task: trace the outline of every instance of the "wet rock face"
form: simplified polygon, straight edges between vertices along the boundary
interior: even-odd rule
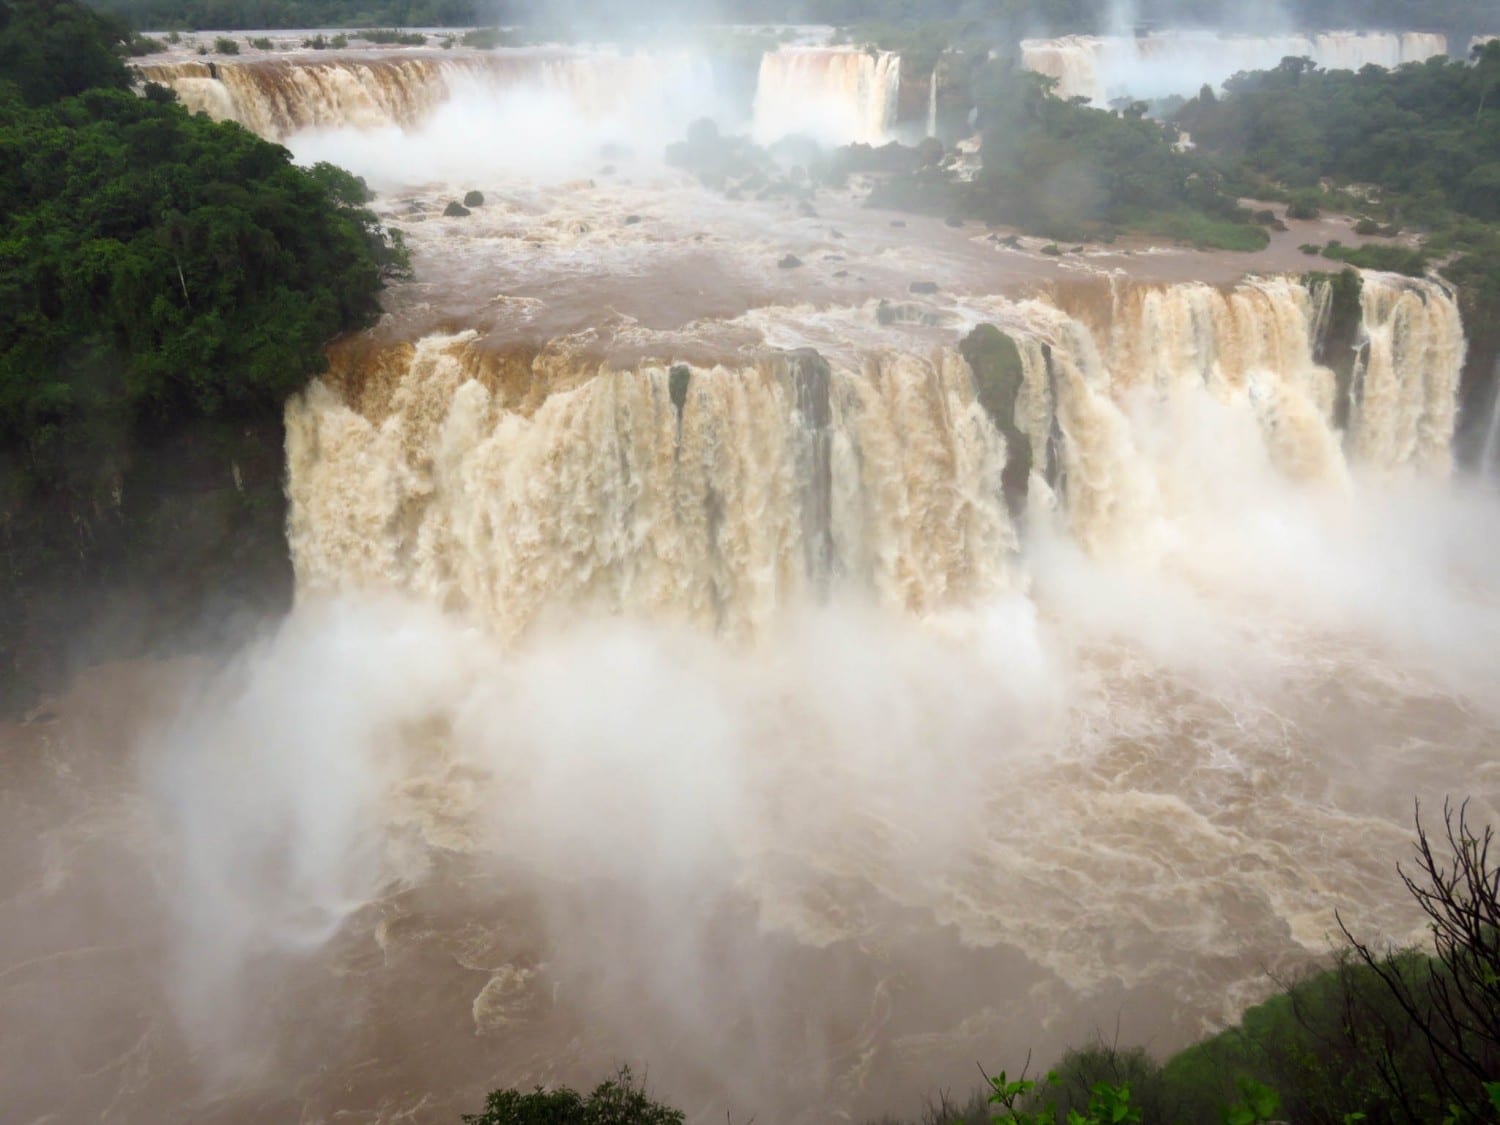
[[[973,372],[977,397],[982,407],[1005,439],[1007,454],[1002,483],[1007,505],[1013,516],[1024,511],[1033,456],[1030,439],[1015,422],[1015,410],[1024,375],[1019,349],[1013,339],[992,325],[979,325],[960,343],[960,350]]]
[[[464,217],[468,216],[472,213],[468,208],[456,201],[450,201],[444,209],[443,214],[446,217]]]
[[[260,616],[283,613],[291,601],[292,574],[285,529],[283,431],[280,422],[231,426],[200,423],[155,436],[134,447],[112,487],[95,493],[57,490],[0,521],[0,549],[8,563],[10,581],[0,588],[0,713],[28,706],[39,691],[60,689],[79,666],[153,652],[220,646],[235,639]]]

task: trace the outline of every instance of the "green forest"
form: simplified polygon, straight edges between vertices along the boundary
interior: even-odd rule
[[[1375,27],[1444,31],[1462,39],[1481,31],[1500,31],[1500,3],[1495,0],[1299,0],[1275,6],[1231,0],[1141,0],[1129,6],[1107,0],[715,0],[656,0],[646,7],[616,5],[596,0],[94,0],[98,7],[124,17],[137,29],[225,29],[396,26],[472,26],[478,24],[613,24],[725,22],[811,23],[844,25],[888,22],[908,25],[951,20],[1003,35],[1076,33],[1115,29],[1122,13],[1141,26],[1204,25],[1263,32],[1269,21],[1283,20],[1302,28]]]
[[[1023,70],[1010,61],[976,54],[949,60],[945,73],[974,105],[983,140],[981,173],[971,181],[956,180],[935,163],[882,181],[870,199],[872,205],[921,211],[1015,227],[1028,233],[1064,242],[1109,241],[1126,232],[1146,233],[1211,248],[1254,251],[1267,245],[1268,235],[1250,211],[1242,207],[1221,167],[1200,153],[1180,147],[1176,128],[1148,116],[1145,102],[1108,112],[1054,96],[1051,80]]]
[[[0,534],[7,562],[0,612],[9,684],[21,684],[47,662],[27,642],[69,620],[75,598],[47,591],[130,579],[169,593],[167,566],[203,583],[209,570],[204,556],[179,552],[178,517],[134,508],[183,485],[167,451],[193,447],[194,489],[239,476],[215,526],[205,528],[203,549],[284,560],[279,511],[279,416],[284,399],[324,366],[328,340],[375,318],[382,279],[403,266],[403,254],[368,210],[364,184],[333,166],[297,169],[286,151],[234,126],[187,114],[162,87],[137,97],[117,53],[127,37],[123,26],[66,0],[0,0],[0,375]],[[268,463],[272,493],[246,488],[240,464]],[[180,515],[201,523],[218,500],[202,495],[183,503]]]
[[[1363,229],[1410,230],[1422,235],[1419,249],[1376,244],[1356,250],[1336,245],[1321,248],[1325,257],[1357,266],[1419,274],[1432,267],[1458,286],[1470,337],[1471,361],[1484,365],[1500,346],[1500,195],[1500,43],[1491,42],[1467,62],[1433,60],[1388,71],[1368,67],[1359,72],[1317,70],[1305,60],[1289,59],[1273,70],[1234,77],[1221,98],[1207,89],[1178,110],[1176,120],[1232,189],[1253,197],[1287,199],[1304,215],[1325,207],[1361,216]]]

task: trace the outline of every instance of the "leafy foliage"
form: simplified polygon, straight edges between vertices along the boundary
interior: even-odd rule
[[[683,1125],[684,1113],[650,1099],[629,1068],[625,1067],[612,1079],[601,1084],[585,1097],[567,1086],[547,1091],[539,1087],[527,1094],[511,1088],[490,1092],[483,1113],[461,1115],[465,1125]]]
[[[1493,42],[1478,52],[1472,65],[1439,58],[1389,71],[1369,66],[1358,72],[1317,70],[1308,60],[1288,58],[1272,70],[1236,76],[1226,84],[1227,97],[1193,99],[1177,116],[1199,145],[1222,158],[1247,164],[1254,172],[1305,193],[1294,198],[1296,205],[1316,213],[1317,190],[1323,177],[1379,186],[1384,193],[1401,197],[1399,210],[1426,223],[1456,212],[1487,221],[1500,220],[1500,43]]]
[[[1449,1107],[1457,1107],[1464,1116],[1482,1120],[1487,1108],[1497,1108],[1495,1075],[1500,1074],[1500,863],[1491,862],[1490,850],[1496,836],[1489,825],[1477,831],[1470,827],[1466,802],[1456,808],[1444,802],[1442,838],[1436,847],[1417,812],[1416,875],[1401,869],[1402,882],[1428,918],[1437,956],[1425,959],[1416,974],[1402,973],[1339,922],[1356,961],[1378,979],[1429,1054],[1428,1073]],[[1396,1074],[1387,1054],[1377,1060],[1393,1092],[1399,1095],[1407,1084],[1406,1075]]]
[[[1015,226],[1038,235],[1071,242],[1091,238],[1110,240],[1123,230],[1138,230],[1205,247],[1254,251],[1268,244],[1268,236],[1238,204],[1219,171],[1196,155],[1178,148],[1176,131],[1146,117],[1143,103],[1112,112],[1055,97],[1052,80],[1018,69],[1008,62],[981,57],[970,60],[965,79],[977,104],[983,139],[983,167],[972,183],[952,183],[939,171],[928,167],[884,182],[871,197],[872,204],[949,213]]]
[[[270,409],[322,366],[322,347],[335,334],[373,318],[382,271],[399,261],[373,215],[361,209],[366,195],[361,181],[329,165],[297,170],[286,152],[240,129],[189,115],[174,105],[113,90],[95,90],[51,107],[0,113],[0,202],[11,219],[0,239],[0,443],[25,445],[38,456],[95,413],[163,417]]]
[[[287,579],[279,453],[281,401],[323,366],[326,341],[375,317],[382,275],[403,267],[403,252],[367,210],[364,184],[333,166],[297,169],[286,151],[236,127],[189,115],[162,86],[133,95],[114,51],[123,39],[117,26],[66,0],[0,0],[0,375],[0,554],[7,560],[0,595],[0,685],[8,689],[61,662],[53,650],[96,618],[110,583],[120,582],[170,604],[152,607],[151,620],[178,620],[254,572],[275,586]]]
[[[9,84],[25,105],[41,105],[94,88],[128,89],[129,73],[118,55],[129,40],[123,22],[102,15],[69,0],[0,0],[0,109],[4,104],[4,87]]]
[[[1491,42],[1466,63],[1435,59],[1389,71],[1369,66],[1357,73],[1319,70],[1306,59],[1287,59],[1270,71],[1239,75],[1229,81],[1225,98],[1204,94],[1181,107],[1177,119],[1229,181],[1248,194],[1288,197],[1290,217],[1313,217],[1325,203],[1385,220],[1384,232],[1400,227],[1420,227],[1424,236],[1421,248],[1375,244],[1354,248],[1330,245],[1324,256],[1358,266],[1420,275],[1432,264],[1457,287],[1470,341],[1470,368],[1487,376],[1500,347],[1500,43]]]
[[[358,31],[358,37],[368,42],[387,45],[423,46],[426,42],[426,36],[418,32],[404,32],[394,28],[368,28]]]
[[[463,34],[460,41],[464,47],[487,50],[514,44],[514,36],[509,32],[499,28],[490,27],[470,30]]]
[[[1042,1085],[1023,1076],[1011,1081],[1002,1070],[999,1076],[989,1079],[991,1090],[989,1100],[996,1108],[991,1125],[1051,1125],[1060,1120],[1067,1125],[1137,1125],[1142,1119],[1142,1110],[1131,1105],[1131,1091],[1129,1082],[1117,1085],[1102,1081],[1092,1083],[1083,1109],[1059,1107],[1051,1093],[1063,1083],[1057,1071],[1048,1072]]]
[[[285,0],[96,0],[96,6],[127,20],[134,27],[146,29],[207,29],[230,30],[335,27],[353,28],[431,26],[458,27],[474,25],[480,15],[480,6],[473,0]]]
[[[560,25],[639,26],[647,17],[639,9],[605,0],[507,0],[481,5],[472,0],[99,0],[100,5],[128,16],[137,28],[191,27],[224,29],[389,26],[472,26],[482,18],[508,25],[546,21]],[[895,28],[950,21],[1011,36],[1105,31],[1117,28],[1120,5],[1110,0],[737,0],[707,7],[698,0],[655,0],[648,16],[664,23],[702,22],[706,11],[724,22],[859,25]],[[1500,26],[1500,6],[1492,0],[1295,0],[1280,6],[1292,24],[1305,27],[1378,26],[1443,30],[1459,39]],[[1249,31],[1264,30],[1256,22],[1264,9],[1232,0],[1140,0],[1131,7],[1140,20],[1151,25],[1209,25]]]
[[[1335,243],[1331,243],[1322,250],[1323,256],[1358,268],[1400,273],[1420,277],[1426,272],[1429,255],[1420,249],[1382,244],[1370,244],[1358,247],[1348,247]]]

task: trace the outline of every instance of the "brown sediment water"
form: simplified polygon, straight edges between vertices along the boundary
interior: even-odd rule
[[[1345,378],[1317,360],[1333,292],[1302,275],[1295,231],[1248,257],[1136,245],[1052,256],[929,219],[893,217],[830,194],[808,215],[781,200],[728,200],[642,158],[559,187],[507,173],[388,191],[377,206],[409,232],[416,277],[392,289],[384,323],[331,348],[329,371],[287,405],[287,482],[297,607],[238,654],[100,668],[0,733],[5,870],[0,912],[0,1080],[17,1120],[450,1122],[499,1084],[594,1083],[628,1062],[693,1119],[864,1120],[973,1083],[974,1063],[1013,1070],[1103,1032],[1163,1054],[1223,1024],[1332,949],[1335,915],[1382,941],[1421,938],[1420,918],[1393,873],[1408,848],[1411,801],[1467,792],[1484,818],[1500,813],[1500,613],[1495,500],[1452,475],[1450,446],[1465,333],[1451,294],[1434,281],[1364,274],[1357,353]],[[962,342],[987,323],[1014,345],[971,367]],[[1021,441],[1030,455],[1019,504],[1003,479]],[[439,217],[469,187],[486,195],[468,218]]]

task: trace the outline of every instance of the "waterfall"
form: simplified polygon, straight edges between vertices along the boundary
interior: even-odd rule
[[[381,57],[284,58],[140,65],[141,78],[171,87],[189,110],[240,123],[265,138],[279,141],[307,129],[414,127],[454,98],[467,95],[485,99],[515,91],[557,99],[589,119],[616,113],[622,105],[647,101],[688,77],[707,87],[706,63],[686,53],[630,53],[608,50],[513,49],[463,55],[404,53]]]
[[[1481,477],[1490,478],[1500,474],[1500,356],[1497,356],[1492,371],[1492,401],[1489,420],[1486,429],[1477,468]]]
[[[1005,586],[1014,538],[999,490],[1004,445],[974,403],[968,369],[957,355],[876,357],[820,379],[794,357],[776,356],[750,367],[689,368],[679,416],[667,367],[585,373],[582,385],[550,395],[529,415],[500,401],[470,334],[423,339],[406,357],[385,411],[361,415],[322,383],[288,407],[292,547],[301,588],[390,587],[419,591],[441,604],[469,608],[508,636],[547,614],[587,608],[684,620],[736,637],[757,634],[778,605],[808,596],[829,566],[869,586],[888,604],[918,613]],[[828,480],[816,481],[820,447]]]
[[[1024,68],[1058,80],[1057,95],[1064,98],[1082,97],[1098,107],[1124,96],[1147,98],[1194,94],[1204,83],[1215,87],[1237,72],[1273,68],[1286,56],[1309,57],[1322,68],[1357,70],[1368,64],[1389,68],[1447,54],[1447,42],[1443,34],[1333,31],[1313,35],[1235,36],[1193,31],[1162,31],[1143,36],[1076,36],[1022,41],[1021,56]]]
[[[786,136],[803,134],[828,144],[864,143],[877,145],[886,143],[897,115],[901,63],[898,54],[847,47],[833,48],[785,47],[762,56],[756,91],[752,133],[757,143],[768,144]]]
[[[1081,97],[1096,105],[1103,105],[1104,93],[1099,81],[1097,55],[1104,41],[1097,37],[1070,36],[1050,40],[1024,40],[1020,45],[1023,68],[1056,80],[1054,91],[1062,99]]]
[[[1451,466],[1451,443],[1457,412],[1457,392],[1466,349],[1456,304],[1439,284],[1394,274],[1365,274],[1362,295],[1364,348],[1353,380],[1354,402],[1350,420],[1352,448],[1363,459],[1387,468],[1413,467],[1446,472]]]
[[[1449,48],[1447,36],[1440,33],[1406,32],[1401,34],[1401,49],[1400,62],[1404,64],[1424,61],[1433,58],[1447,55]]]
[[[410,128],[425,123],[439,107],[463,97],[482,100],[514,92],[557,99],[592,120],[620,113],[623,106],[656,106],[660,116],[690,117],[714,113],[712,70],[705,58],[686,53],[628,53],[610,50],[507,49],[475,54],[398,53],[377,58],[353,55],[143,64],[137,70],[143,79],[170,87],[189,110],[242,124],[263,137],[281,142],[304,130]],[[762,57],[754,103],[753,136],[765,145],[789,135],[804,134],[828,144],[886,144],[898,113],[901,62],[897,54],[848,48],[783,47]]]
[[[937,137],[938,99],[938,71],[935,63],[930,79],[926,136],[931,137]]]
[[[1335,374],[1313,360],[1321,301],[1298,280],[1261,278],[1227,291],[1203,284],[1124,287],[1100,300],[1091,289],[1020,303],[1008,313],[1021,371],[1002,418],[987,416],[968,364],[953,348],[827,363],[811,353],[773,353],[750,365],[602,368],[546,356],[532,361],[519,399],[513,361],[491,355],[473,333],[428,337],[371,359],[335,356],[334,372],[288,406],[290,537],[300,589],[395,588],[474,613],[508,637],[562,613],[599,612],[678,620],[735,638],[760,636],[780,606],[817,596],[831,578],[860,587],[894,609],[925,616],[1024,583],[1002,486],[1008,432],[1032,447],[1030,492],[1089,553],[1153,553],[1187,517],[1225,503],[1224,491],[1264,477],[1340,493],[1353,465],[1365,471],[1447,473],[1464,339],[1453,299],[1436,283],[1372,273],[1364,281],[1364,346],[1348,439],[1335,427]]]

